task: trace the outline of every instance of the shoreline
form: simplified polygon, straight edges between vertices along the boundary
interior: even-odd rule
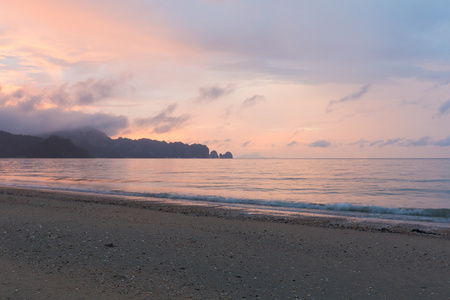
[[[36,196],[52,198],[59,197],[64,200],[69,201],[115,205],[173,213],[198,216],[205,216],[229,219],[270,222],[302,225],[327,228],[336,228],[378,232],[388,232],[400,234],[425,236],[437,238],[450,239],[450,225],[445,223],[438,223],[421,221],[417,222],[405,220],[357,217],[328,214],[319,211],[311,210],[307,212],[285,212],[278,215],[273,214],[276,210],[271,210],[264,207],[239,205],[233,206],[224,206],[219,204],[199,202],[183,202],[169,199],[145,198],[134,196],[128,196],[108,194],[102,194],[83,192],[28,188],[5,186],[0,186],[0,195],[9,194],[31,197]],[[270,211],[270,214],[265,213]]]
[[[297,219],[244,215],[239,211],[225,211],[212,207],[190,207],[124,200],[119,197],[107,197],[85,194],[0,187],[0,299],[177,299],[234,299],[238,298],[267,299],[446,299],[450,294],[450,252],[450,241],[447,236],[415,232],[397,232],[393,230],[340,226],[336,220]]]

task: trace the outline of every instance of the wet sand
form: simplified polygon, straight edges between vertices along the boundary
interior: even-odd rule
[[[11,188],[0,188],[0,299],[7,299],[259,299],[450,299],[450,242],[448,231],[426,231],[408,227],[374,228],[358,225],[343,225],[332,219],[298,218],[294,219],[244,215],[238,211],[226,211],[209,207],[187,207],[154,203],[132,202],[116,197]]]

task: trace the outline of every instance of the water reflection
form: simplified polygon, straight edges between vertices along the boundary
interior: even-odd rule
[[[70,189],[74,188],[98,191],[117,191],[147,194],[160,193],[197,197],[218,197],[230,200],[234,199],[257,203],[274,201],[290,203],[312,203],[321,204],[350,203],[354,205],[370,205],[386,207],[443,208],[450,208],[450,159],[424,159],[420,160],[398,159],[238,159],[231,160],[184,159],[0,159],[1,180],[3,184]]]

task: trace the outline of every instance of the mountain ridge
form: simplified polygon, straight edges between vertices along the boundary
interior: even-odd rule
[[[171,142],[159,141],[146,138],[135,140],[120,137],[116,139],[112,139],[103,132],[97,129],[89,127],[85,127],[71,130],[63,130],[50,133],[39,137],[28,135],[16,135],[8,132],[0,131],[0,157],[51,158],[85,158],[89,157],[98,158],[210,158],[209,148],[205,145],[195,143],[190,145],[180,142]],[[231,152],[227,152],[227,158],[232,158]]]
[[[54,132],[51,134],[71,140],[74,144],[87,150],[93,157],[106,158],[209,158],[209,147],[199,144],[193,144],[191,145],[180,142],[168,142],[143,138],[135,140],[127,138],[120,137],[116,139],[111,138],[101,131],[97,129],[88,127],[73,130]]]
[[[55,136],[50,136],[46,138],[27,135],[17,135],[4,131],[0,131],[0,158],[21,158],[19,157],[27,158],[89,158],[90,156],[88,152],[84,149],[75,145],[71,140]]]

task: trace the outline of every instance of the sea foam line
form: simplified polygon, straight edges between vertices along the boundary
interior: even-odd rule
[[[22,185],[21,187],[30,188],[47,189],[65,191],[82,192],[109,195],[127,196],[147,198],[164,199],[194,201],[201,202],[227,204],[238,204],[267,207],[270,208],[306,209],[341,212],[351,212],[369,214],[388,215],[411,216],[418,217],[437,218],[441,219],[440,222],[450,223],[450,209],[444,208],[396,208],[371,205],[357,205],[349,203],[342,203],[324,204],[274,200],[252,199],[224,197],[217,196],[162,193],[151,193],[129,192],[117,190],[102,190],[85,188],[63,187],[54,187],[39,185]],[[19,187],[19,185],[12,185]]]
[[[427,208],[391,208],[387,207],[370,205],[371,206],[357,205],[349,203],[341,203],[325,204],[309,203],[286,201],[249,199],[235,198],[229,198],[217,196],[178,195],[165,193],[159,193],[139,194],[139,193],[132,196],[139,196],[155,198],[177,199],[184,200],[218,203],[223,203],[253,205],[282,208],[309,209],[335,211],[360,212],[360,213],[377,214],[402,215],[438,218],[443,218],[450,219],[450,209],[441,208],[437,209]]]
[[[3,185],[27,188],[45,189],[63,191],[81,192],[108,195],[128,196],[135,197],[162,199],[181,200],[225,204],[239,204],[272,208],[299,209],[309,209],[321,211],[349,212],[369,214],[406,216],[417,217],[422,217],[439,219],[439,222],[450,223],[450,209],[444,208],[395,208],[371,205],[367,206],[363,205],[357,205],[349,203],[343,203],[323,204],[273,200],[251,199],[201,195],[178,194],[166,193],[151,193],[129,192],[117,190],[104,190],[84,188],[66,187],[57,187],[44,185],[26,184],[12,184],[4,183]]]

